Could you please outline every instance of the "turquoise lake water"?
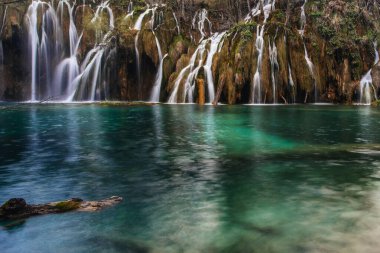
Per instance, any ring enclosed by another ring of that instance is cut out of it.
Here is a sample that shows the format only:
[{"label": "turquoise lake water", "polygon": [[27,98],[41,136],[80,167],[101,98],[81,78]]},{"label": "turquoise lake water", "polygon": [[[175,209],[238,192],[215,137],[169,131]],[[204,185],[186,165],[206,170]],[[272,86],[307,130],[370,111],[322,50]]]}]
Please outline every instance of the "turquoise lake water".
[{"label": "turquoise lake water", "polygon": [[98,104],[60,105],[0,104],[0,203],[12,197],[22,197],[31,203],[43,203],[77,197],[88,200],[97,200],[116,195],[125,198],[120,205],[94,213],[70,213],[37,217],[14,222],[0,222],[0,253],[39,252],[280,252],[380,252],[380,109],[367,107],[315,106],[223,106],[219,107],[188,105],[126,106],[107,106]]}]

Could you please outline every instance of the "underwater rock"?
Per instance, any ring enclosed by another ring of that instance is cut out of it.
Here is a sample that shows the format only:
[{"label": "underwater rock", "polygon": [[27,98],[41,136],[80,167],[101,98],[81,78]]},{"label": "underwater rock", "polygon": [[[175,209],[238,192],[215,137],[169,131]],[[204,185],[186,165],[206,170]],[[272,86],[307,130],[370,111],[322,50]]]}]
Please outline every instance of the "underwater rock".
[{"label": "underwater rock", "polygon": [[81,199],[77,198],[72,198],[72,199],[59,202],[53,202],[44,204],[34,205],[29,205],[24,199],[20,198],[14,198],[9,200],[3,204],[0,208],[0,219],[17,219],[40,215],[61,213],[73,211],[88,212],[93,212],[101,210],[105,208],[110,207],[122,202],[123,198],[115,196],[102,200],[98,201],[85,201]]}]

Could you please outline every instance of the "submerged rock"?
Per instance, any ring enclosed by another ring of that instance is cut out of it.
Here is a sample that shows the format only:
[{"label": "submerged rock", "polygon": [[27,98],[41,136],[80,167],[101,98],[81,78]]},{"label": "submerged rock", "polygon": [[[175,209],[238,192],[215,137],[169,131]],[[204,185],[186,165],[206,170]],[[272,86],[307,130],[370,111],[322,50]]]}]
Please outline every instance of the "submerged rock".
[{"label": "submerged rock", "polygon": [[85,201],[81,199],[77,198],[72,199],[59,202],[53,202],[44,204],[34,205],[29,205],[24,199],[20,198],[14,198],[9,200],[3,204],[0,208],[0,219],[17,219],[40,215],[69,212],[72,211],[89,212],[93,212],[98,211],[105,208],[110,207],[122,202],[123,198],[115,196],[102,200],[98,201]]}]

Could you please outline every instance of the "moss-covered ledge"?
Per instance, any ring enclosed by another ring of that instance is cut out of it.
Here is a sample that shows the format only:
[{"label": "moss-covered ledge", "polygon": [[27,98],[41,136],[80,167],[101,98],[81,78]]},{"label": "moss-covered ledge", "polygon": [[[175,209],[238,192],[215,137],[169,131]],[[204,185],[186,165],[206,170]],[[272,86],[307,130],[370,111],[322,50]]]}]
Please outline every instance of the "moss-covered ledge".
[{"label": "moss-covered ledge", "polygon": [[105,208],[113,206],[123,201],[121,197],[114,196],[112,197],[98,201],[85,201],[79,198],[75,198],[68,200],[57,202],[45,203],[47,204],[29,205],[23,198],[14,198],[9,200],[3,204],[0,208],[0,220],[15,219],[22,219],[27,218],[33,216],[51,214],[55,214],[69,212],[73,211],[88,212],[93,212],[101,210]]}]

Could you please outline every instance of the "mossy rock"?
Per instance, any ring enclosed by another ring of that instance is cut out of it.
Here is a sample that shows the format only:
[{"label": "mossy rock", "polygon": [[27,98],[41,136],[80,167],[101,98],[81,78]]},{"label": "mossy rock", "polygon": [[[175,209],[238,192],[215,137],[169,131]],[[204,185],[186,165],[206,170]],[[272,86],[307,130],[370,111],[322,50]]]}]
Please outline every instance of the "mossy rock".
[{"label": "mossy rock", "polygon": [[70,200],[56,203],[53,207],[57,209],[62,212],[66,212],[75,210],[81,207],[80,206],[80,205],[83,200],[77,199],[72,199],[74,200]]}]

